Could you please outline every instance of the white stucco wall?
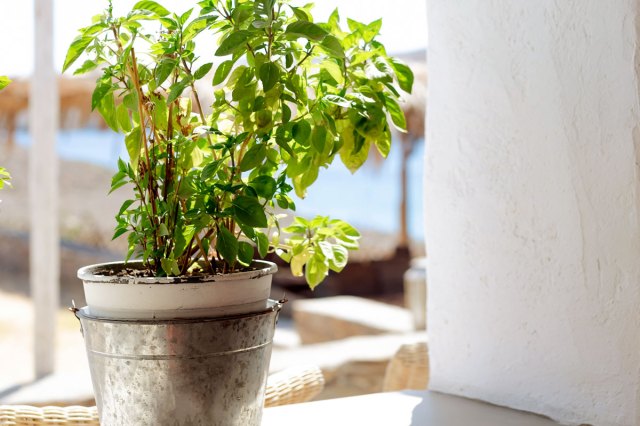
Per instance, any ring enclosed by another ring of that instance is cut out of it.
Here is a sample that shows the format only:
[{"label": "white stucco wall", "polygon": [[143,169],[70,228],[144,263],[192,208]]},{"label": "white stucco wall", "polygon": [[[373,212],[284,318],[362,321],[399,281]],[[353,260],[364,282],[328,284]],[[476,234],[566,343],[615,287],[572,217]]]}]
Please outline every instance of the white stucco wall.
[{"label": "white stucco wall", "polygon": [[430,388],[547,415],[563,422],[602,425],[640,425],[640,262],[639,193],[640,113],[638,94],[638,4],[631,0],[496,1],[480,0],[428,0],[429,28],[429,84],[425,195],[429,282],[428,324],[431,365]]}]

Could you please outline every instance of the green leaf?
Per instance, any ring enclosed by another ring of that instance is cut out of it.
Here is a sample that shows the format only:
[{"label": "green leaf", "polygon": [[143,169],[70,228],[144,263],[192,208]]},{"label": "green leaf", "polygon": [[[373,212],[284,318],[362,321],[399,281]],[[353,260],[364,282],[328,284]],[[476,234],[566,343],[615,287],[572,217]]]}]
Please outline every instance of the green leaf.
[{"label": "green leaf", "polygon": [[391,148],[391,136],[387,126],[387,131],[383,132],[381,136],[374,139],[374,142],[379,152],[383,158],[387,158]]},{"label": "green leaf", "polygon": [[411,69],[407,65],[400,61],[394,58],[389,58],[389,62],[395,73],[399,84],[402,90],[408,93],[412,93],[412,88],[414,81],[414,75]]},{"label": "green leaf", "polygon": [[274,63],[270,62],[267,62],[260,67],[260,79],[262,83],[264,92],[266,92],[273,88],[279,80],[280,76],[280,72],[278,67]]},{"label": "green leaf", "polygon": [[9,85],[11,81],[8,77],[4,76],[0,76],[0,90],[4,89],[5,87]]},{"label": "green leaf", "polygon": [[[109,194],[119,188],[126,184],[128,182],[127,178],[127,174],[125,170],[120,170],[112,176],[111,184],[111,188]],[[119,164],[123,161],[119,158],[118,162]]]},{"label": "green leaf", "polygon": [[135,201],[136,200],[129,200],[131,199],[127,200],[122,204],[116,217],[117,218],[123,215]]},{"label": "green leaf", "polygon": [[305,270],[305,277],[307,282],[309,286],[312,290],[323,281],[328,274],[328,266],[325,259],[324,259],[316,253],[309,260],[306,265]]},{"label": "green leaf", "polygon": [[256,235],[256,234],[255,230],[251,227],[250,227],[237,223],[243,234],[247,237],[251,239],[254,239]]},{"label": "green leaf", "polygon": [[131,131],[132,127],[131,121],[129,115],[127,107],[122,103],[116,108],[116,115],[119,127],[125,132]]},{"label": "green leaf", "polygon": [[91,36],[99,33],[108,28],[105,22],[98,22],[86,27],[79,30],[82,36]]},{"label": "green leaf", "polygon": [[216,69],[212,83],[214,85],[222,83],[226,78],[229,74],[235,62],[234,60],[228,60],[221,63]]},{"label": "green leaf", "polygon": [[179,25],[177,21],[173,19],[165,17],[163,17],[159,19],[160,23],[167,29],[171,31],[176,31]]},{"label": "green leaf", "polygon": [[333,258],[329,260],[329,265],[330,269],[336,272],[341,272],[346,265],[348,261],[348,250],[340,245],[333,245],[332,248],[333,254]]},{"label": "green leaf", "polygon": [[162,236],[166,236],[170,235],[169,231],[165,223],[160,223],[158,229],[158,235]]},{"label": "green leaf", "polygon": [[330,60],[327,60],[322,63],[322,68],[326,70],[336,82],[340,85],[344,83],[344,76],[342,70],[338,64]]},{"label": "green leaf", "polygon": [[258,250],[260,257],[264,258],[267,255],[269,247],[269,242],[268,238],[264,233],[260,232],[256,233],[256,242]]},{"label": "green leaf", "polygon": [[125,227],[119,227],[117,228],[116,228],[114,233],[112,237],[112,241],[116,239],[127,232],[129,228]]},{"label": "green leaf", "polygon": [[308,121],[303,120],[296,123],[293,127],[292,131],[294,140],[301,145],[305,146],[309,145],[308,141],[311,134],[311,127]]},{"label": "green leaf", "polygon": [[229,265],[233,266],[237,260],[238,250],[238,242],[236,238],[228,229],[224,227],[220,227],[218,233],[216,241],[216,250],[223,258]]},{"label": "green leaf", "polygon": [[319,168],[316,166],[311,166],[308,170],[303,173],[296,189],[296,192],[303,198],[305,194],[306,189],[310,186],[317,180],[319,172]]},{"label": "green leaf", "polygon": [[266,144],[256,144],[247,151],[244,155],[240,164],[240,170],[244,172],[253,169],[258,166],[264,161],[266,154]]},{"label": "green leaf", "polygon": [[282,104],[282,121],[283,123],[287,123],[290,121],[292,113],[290,108],[284,101]]},{"label": "green leaf", "polygon": [[255,118],[256,124],[258,128],[265,128],[271,124],[272,122],[272,113],[270,110],[266,109],[260,109],[262,110],[258,110],[255,114]]},{"label": "green leaf", "polygon": [[344,221],[340,220],[333,220],[331,224],[335,226],[343,233],[347,236],[356,239],[361,237],[361,235],[357,230],[357,229],[352,226],[348,223]]},{"label": "green leaf", "polygon": [[260,204],[256,198],[247,196],[238,196],[233,202],[234,213],[238,221],[245,225],[257,228],[266,228],[268,225],[264,207]]},{"label": "green leaf", "polygon": [[297,276],[303,276],[303,267],[311,256],[308,247],[304,247],[301,252],[291,257],[290,262],[290,266],[292,275]]},{"label": "green leaf", "polygon": [[98,110],[108,126],[113,130],[117,132],[118,130],[118,124],[116,115],[115,100],[113,93],[110,93],[103,97],[98,106]]},{"label": "green leaf", "polygon": [[275,249],[275,252],[280,258],[286,262],[290,263],[292,260],[292,256],[291,251],[287,251],[277,248],[279,249]]},{"label": "green leaf", "polygon": [[193,8],[192,8],[188,10],[181,15],[180,14],[179,20],[180,24],[184,25],[187,21],[191,15],[193,11]]},{"label": "green leaf", "polygon": [[189,23],[183,32],[183,42],[189,41],[209,26],[209,25],[216,20],[216,16],[200,16]]},{"label": "green leaf", "polygon": [[[289,146],[288,141],[282,137],[278,134],[282,132],[278,132],[275,139],[278,146],[279,146],[287,152],[291,157],[295,157],[295,154],[291,147]],[[282,127],[279,127],[278,130],[282,129]]]},{"label": "green leaf", "polygon": [[202,78],[207,75],[207,74],[211,69],[213,65],[212,63],[206,63],[197,69],[194,74],[194,79],[198,80]]},{"label": "green leaf", "polygon": [[178,264],[178,262],[174,259],[170,259],[164,258],[162,259],[161,260],[161,265],[162,269],[168,277],[169,276],[176,276],[180,275],[180,270]]},{"label": "green leaf", "polygon": [[361,138],[360,134],[355,136],[351,128],[350,131],[344,132],[342,135],[343,146],[339,149],[340,158],[344,165],[354,174],[365,162],[368,157],[370,142],[365,140],[362,147],[358,150],[355,150],[355,143],[354,138],[357,136]]},{"label": "green leaf", "polygon": [[269,25],[268,24],[266,21],[262,20],[255,20],[252,24],[253,27],[256,28],[260,29],[265,28]]},{"label": "green leaf", "polygon": [[206,164],[202,170],[201,175],[201,179],[203,180],[207,180],[215,175],[215,174],[218,170],[221,163],[221,160],[217,160]]},{"label": "green leaf", "polygon": [[329,18],[327,24],[335,31],[340,31],[340,20],[338,8],[334,9]]},{"label": "green leaf", "polygon": [[287,197],[281,194],[277,194],[275,195],[275,199],[276,201],[278,206],[283,209],[287,209],[289,208],[289,204],[287,200]]},{"label": "green leaf", "polygon": [[316,125],[313,129],[311,137],[312,146],[315,148],[316,152],[320,153],[320,154],[324,152],[326,140],[327,131],[325,127],[323,126]]},{"label": "green leaf", "polygon": [[310,18],[307,12],[301,8],[292,6],[289,6],[292,10],[294,14],[299,20],[304,21],[308,21],[311,19]]},{"label": "green leaf", "polygon": [[183,92],[192,82],[192,77],[188,76],[179,82],[171,86],[169,95],[167,99],[167,104],[170,104],[178,98]]},{"label": "green leaf", "polygon": [[103,78],[98,81],[96,87],[93,92],[92,95],[91,107],[92,111],[100,104],[103,99],[112,89],[112,84],[108,78]]},{"label": "green leaf", "polygon": [[153,120],[157,129],[162,130],[167,130],[168,122],[168,108],[164,96],[156,96],[152,96],[152,100],[154,107],[152,112],[153,116]]},{"label": "green leaf", "polygon": [[98,65],[98,63],[94,61],[90,60],[86,60],[79,68],[75,70],[73,74],[76,75],[80,75],[86,73],[95,69]]},{"label": "green leaf", "polygon": [[175,256],[181,256],[187,247],[187,245],[191,240],[196,231],[196,227],[192,225],[182,227],[180,226],[176,226],[175,233],[175,244],[173,252]]},{"label": "green leaf", "polygon": [[177,60],[168,58],[170,59],[163,59],[158,65],[155,70],[155,82],[157,87],[161,86],[171,74],[174,70],[177,64]]},{"label": "green leaf", "polygon": [[386,106],[389,113],[395,126],[402,132],[406,132],[406,122],[405,118],[404,113],[399,105],[396,100],[389,96],[386,96]]},{"label": "green leaf", "polygon": [[141,130],[139,126],[133,128],[133,130],[126,134],[125,138],[125,142],[126,148],[130,158],[130,162],[134,168],[137,168],[141,150],[142,146],[141,134]]},{"label": "green leaf", "polygon": [[240,241],[238,247],[238,262],[245,266],[249,266],[253,260],[254,250],[253,246],[245,241]]},{"label": "green leaf", "polygon": [[276,183],[275,179],[270,176],[265,175],[261,175],[250,181],[249,185],[256,190],[256,193],[260,196],[268,200],[272,198],[275,193],[276,189]]},{"label": "green leaf", "polygon": [[327,241],[322,241],[318,242],[317,247],[319,247],[322,254],[325,259],[329,260],[333,259],[333,255],[332,244]]},{"label": "green leaf", "polygon": [[324,29],[317,25],[308,21],[298,20],[288,26],[285,32],[286,33],[294,36],[306,38],[309,40],[318,41],[322,41],[327,35],[327,33]]},{"label": "green leaf", "polygon": [[150,12],[158,16],[162,17],[167,16],[170,12],[165,8],[158,3],[154,1],[148,0],[143,0],[138,2],[134,5],[132,9],[137,10],[142,10]]},{"label": "green leaf", "polygon": [[378,35],[382,25],[382,19],[378,19],[365,26],[362,30],[362,34],[364,41],[368,43],[372,41]]},{"label": "green leaf", "polygon": [[325,101],[341,107],[347,108],[351,107],[351,102],[348,100],[342,97],[337,95],[330,94],[323,97],[324,102]]},{"label": "green leaf", "polygon": [[82,36],[76,38],[72,43],[69,48],[66,55],[62,71],[65,72],[78,58],[86,49],[91,43],[94,39],[92,36]]},{"label": "green leaf", "polygon": [[347,18],[347,23],[350,31],[355,32],[359,32],[360,33],[364,30],[365,26],[364,24],[354,20],[350,18]]},{"label": "green leaf", "polygon": [[344,58],[345,54],[344,49],[339,39],[332,35],[328,35],[321,41],[321,46],[330,54],[336,57],[340,58]]},{"label": "green leaf", "polygon": [[244,30],[240,30],[231,33],[224,39],[215,53],[215,56],[225,56],[233,53],[236,49],[245,44],[246,40],[251,36],[251,32]]}]

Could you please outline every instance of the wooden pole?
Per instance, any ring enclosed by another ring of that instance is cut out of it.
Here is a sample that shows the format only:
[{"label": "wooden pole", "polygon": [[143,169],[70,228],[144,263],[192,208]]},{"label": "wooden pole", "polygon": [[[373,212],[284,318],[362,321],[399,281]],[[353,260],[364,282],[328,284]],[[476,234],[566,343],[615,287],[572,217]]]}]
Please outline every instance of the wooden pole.
[{"label": "wooden pole", "polygon": [[34,354],[36,378],[54,372],[57,313],[59,300],[59,279],[60,271],[58,217],[58,160],[56,150],[56,136],[58,125],[58,109],[59,105],[56,73],[54,69],[53,20],[53,0],[34,0],[35,34],[35,51],[34,70],[31,82],[29,117],[31,140],[29,171],[29,188],[31,229],[30,236],[30,282],[35,314],[34,321]]}]

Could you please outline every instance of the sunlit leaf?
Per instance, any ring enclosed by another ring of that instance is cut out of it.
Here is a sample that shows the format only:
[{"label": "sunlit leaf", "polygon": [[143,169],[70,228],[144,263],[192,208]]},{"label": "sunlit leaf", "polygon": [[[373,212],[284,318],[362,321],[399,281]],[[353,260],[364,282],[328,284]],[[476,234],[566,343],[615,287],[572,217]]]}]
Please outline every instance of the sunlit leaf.
[{"label": "sunlit leaf", "polygon": [[67,52],[63,66],[63,73],[75,62],[91,43],[95,38],[91,36],[80,36],[75,39],[70,46]]},{"label": "sunlit leaf", "polygon": [[396,75],[399,84],[401,89],[408,93],[412,93],[412,88],[414,81],[414,75],[411,69],[407,65],[403,63],[399,60],[394,58],[390,58],[389,61]]},{"label": "sunlit leaf", "polygon": [[167,16],[170,12],[165,8],[158,3],[154,1],[150,0],[143,0],[138,2],[134,5],[132,9],[144,10],[152,13],[161,17]]},{"label": "sunlit leaf", "polygon": [[322,282],[328,273],[328,266],[325,260],[321,258],[318,254],[314,254],[309,260],[306,265],[305,270],[305,277],[307,282],[311,289],[313,289]]},{"label": "sunlit leaf", "polygon": [[394,98],[390,97],[386,97],[386,103],[387,109],[390,115],[395,126],[402,132],[406,132],[406,120],[403,112],[400,106]]}]

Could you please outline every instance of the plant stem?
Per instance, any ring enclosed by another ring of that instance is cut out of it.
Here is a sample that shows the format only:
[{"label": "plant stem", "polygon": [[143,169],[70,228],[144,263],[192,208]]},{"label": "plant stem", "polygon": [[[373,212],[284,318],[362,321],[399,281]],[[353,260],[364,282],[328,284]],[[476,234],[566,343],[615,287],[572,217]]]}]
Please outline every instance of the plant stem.
[{"label": "plant stem", "polygon": [[206,265],[208,269],[208,272],[213,273],[214,273],[214,269],[208,257],[208,253],[205,251],[200,238],[196,233],[194,236],[198,247],[201,253],[201,256],[205,262]]}]

